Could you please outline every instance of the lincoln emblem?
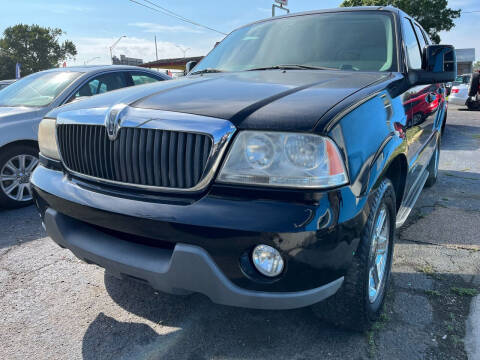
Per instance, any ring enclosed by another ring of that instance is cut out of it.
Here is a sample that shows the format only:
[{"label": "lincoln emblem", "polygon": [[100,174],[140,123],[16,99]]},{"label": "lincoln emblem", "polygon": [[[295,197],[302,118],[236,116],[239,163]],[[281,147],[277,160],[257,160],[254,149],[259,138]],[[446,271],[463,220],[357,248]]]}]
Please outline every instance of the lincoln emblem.
[{"label": "lincoln emblem", "polygon": [[115,140],[119,132],[122,113],[123,108],[125,108],[125,104],[119,104],[110,109],[109,113],[107,115],[105,120],[105,124],[108,136],[111,141]]}]

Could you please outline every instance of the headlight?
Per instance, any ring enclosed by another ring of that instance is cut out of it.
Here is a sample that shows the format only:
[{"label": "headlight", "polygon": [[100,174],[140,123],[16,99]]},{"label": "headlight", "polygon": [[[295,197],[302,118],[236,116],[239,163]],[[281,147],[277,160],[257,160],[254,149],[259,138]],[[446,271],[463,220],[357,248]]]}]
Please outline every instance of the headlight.
[{"label": "headlight", "polygon": [[56,119],[45,118],[40,122],[39,127],[38,134],[38,138],[40,153],[46,157],[58,160],[60,160],[60,156],[58,150],[55,131],[56,127]]},{"label": "headlight", "polygon": [[304,188],[325,188],[346,184],[348,180],[343,161],[335,143],[328,138],[313,134],[279,132],[243,131],[238,134],[230,150],[218,177],[217,182],[229,183]]}]

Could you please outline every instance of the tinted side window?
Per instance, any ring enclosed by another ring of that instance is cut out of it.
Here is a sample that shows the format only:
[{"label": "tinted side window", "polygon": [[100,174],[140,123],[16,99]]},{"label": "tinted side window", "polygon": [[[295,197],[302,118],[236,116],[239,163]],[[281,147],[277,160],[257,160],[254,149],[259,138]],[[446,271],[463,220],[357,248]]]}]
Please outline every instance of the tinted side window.
[{"label": "tinted side window", "polygon": [[423,48],[427,45],[421,29],[418,25],[415,25],[415,28],[418,40],[420,44],[420,47],[423,53]]},{"label": "tinted side window", "polygon": [[138,85],[150,83],[159,81],[160,79],[153,76],[149,74],[143,73],[131,73],[132,81],[133,81],[133,85]]},{"label": "tinted side window", "polygon": [[422,32],[426,41],[426,43],[430,45],[432,43],[431,40],[426,32],[422,29]]},{"label": "tinted side window", "polygon": [[421,69],[422,62],[420,50],[414,30],[411,23],[409,19],[403,17],[403,31],[404,41],[406,49],[409,68],[414,69]]},{"label": "tinted side window", "polygon": [[96,95],[128,86],[127,85],[124,73],[118,72],[101,75],[92,79],[87,83],[81,87],[77,93],[75,94],[75,98],[79,97]]}]

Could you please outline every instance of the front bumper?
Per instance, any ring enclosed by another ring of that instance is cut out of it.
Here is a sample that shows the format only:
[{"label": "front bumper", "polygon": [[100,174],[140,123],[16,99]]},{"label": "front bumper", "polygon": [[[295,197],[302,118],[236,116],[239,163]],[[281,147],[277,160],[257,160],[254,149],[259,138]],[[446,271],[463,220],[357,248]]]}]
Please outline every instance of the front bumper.
[{"label": "front bumper", "polygon": [[[211,189],[196,199],[166,199],[158,195],[140,196],[130,193],[117,193],[96,188],[77,180],[58,170],[39,165],[33,174],[31,180],[34,197],[50,236],[61,245],[70,249],[79,257],[102,266],[120,276],[128,276],[146,281],[159,290],[170,292],[202,292],[217,303],[260,308],[291,308],[305,306],[330,296],[338,289],[355,253],[369,210],[367,197],[355,198],[348,186],[311,196],[314,201],[305,202],[295,199],[279,200],[276,195],[269,199],[262,189],[259,197],[236,196],[216,192]],[[266,244],[278,248],[286,264],[284,272],[278,278],[270,279],[258,274],[250,260],[251,251],[257,244]],[[187,259],[193,267],[178,272]],[[173,259],[184,259],[173,267]],[[123,250],[119,252],[118,243]]]},{"label": "front bumper", "polygon": [[49,236],[60,245],[69,249],[79,258],[89,263],[94,263],[104,268],[117,277],[128,277],[147,282],[154,288],[167,293],[180,294],[191,292],[196,292],[204,294],[217,304],[262,309],[289,309],[307,306],[318,302],[332,295],[339,289],[343,282],[343,277],[320,287],[305,291],[279,293],[255,291],[240,288],[227,279],[207,252],[199,246],[177,243],[173,250],[157,248],[128,242],[103,233],[90,226],[61,214],[49,207],[44,214],[44,222]]}]

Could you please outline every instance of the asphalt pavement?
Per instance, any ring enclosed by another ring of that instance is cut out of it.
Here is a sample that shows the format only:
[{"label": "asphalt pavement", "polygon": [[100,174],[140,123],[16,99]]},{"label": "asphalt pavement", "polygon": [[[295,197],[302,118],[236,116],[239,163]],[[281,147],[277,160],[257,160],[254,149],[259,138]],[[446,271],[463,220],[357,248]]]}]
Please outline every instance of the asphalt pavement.
[{"label": "asphalt pavement", "polygon": [[185,297],[162,294],[143,284],[118,280],[104,273],[104,269],[78,261],[68,250],[61,249],[48,238],[33,207],[10,211],[0,210],[0,359],[292,359],[467,359],[467,351],[471,360],[480,359],[480,299],[474,297],[480,289],[480,144],[480,112],[470,112],[451,105],[442,146],[439,179],[434,187],[424,190],[407,222],[397,234],[394,258],[392,287],[389,292],[384,313],[372,330],[365,334],[346,332],[316,320],[309,308],[286,311],[264,311],[233,308],[212,304],[207,297],[198,294]]}]

